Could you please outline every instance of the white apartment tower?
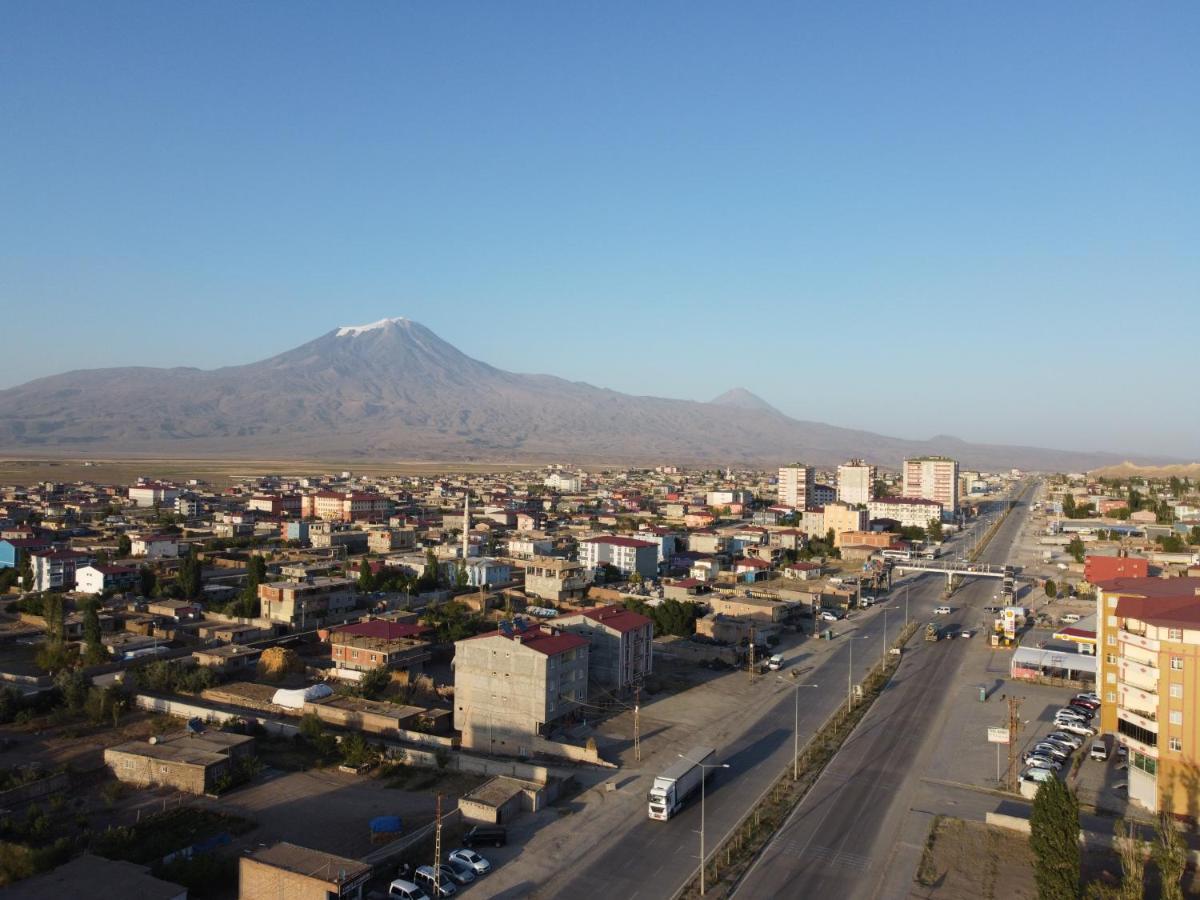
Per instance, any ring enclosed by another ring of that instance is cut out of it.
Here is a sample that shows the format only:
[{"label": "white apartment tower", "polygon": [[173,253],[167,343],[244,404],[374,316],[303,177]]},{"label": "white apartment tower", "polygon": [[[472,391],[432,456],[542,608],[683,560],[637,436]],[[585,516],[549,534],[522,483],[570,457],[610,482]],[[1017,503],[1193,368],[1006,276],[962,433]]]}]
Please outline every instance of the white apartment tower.
[{"label": "white apartment tower", "polygon": [[792,466],[780,468],[777,481],[778,495],[778,503],[802,511],[811,503],[815,480],[815,470],[809,466],[797,464]]},{"label": "white apartment tower", "polygon": [[837,467],[837,500],[852,505],[865,505],[874,499],[874,484],[876,477],[876,468],[867,464],[861,459],[853,459]]},{"label": "white apartment tower", "polygon": [[942,504],[944,516],[955,516],[958,511],[959,487],[958,483],[959,465],[957,461],[946,457],[930,456],[906,459],[903,468],[903,493],[905,497],[931,500]]}]

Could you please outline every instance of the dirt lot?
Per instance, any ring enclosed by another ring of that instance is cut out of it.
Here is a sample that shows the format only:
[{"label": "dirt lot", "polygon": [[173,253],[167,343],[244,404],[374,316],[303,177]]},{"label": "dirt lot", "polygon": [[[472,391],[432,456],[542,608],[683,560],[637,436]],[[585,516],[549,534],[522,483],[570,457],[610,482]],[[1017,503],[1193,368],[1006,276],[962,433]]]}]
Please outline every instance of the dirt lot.
[{"label": "dirt lot", "polygon": [[[1035,900],[1037,893],[1033,868],[1033,856],[1026,836],[1013,831],[980,823],[940,817],[934,824],[909,897],[936,900],[977,900],[981,898],[998,898],[1002,900]],[[1112,851],[1093,849],[1084,851],[1082,858],[1082,875],[1084,886],[1097,881],[1111,886],[1119,884],[1121,871],[1118,859]],[[1153,864],[1146,867],[1145,898],[1159,897],[1157,877]],[[1200,890],[1200,875],[1193,871],[1185,875],[1184,888],[1186,896],[1196,896]]]},{"label": "dirt lot", "polygon": [[67,482],[86,480],[106,484],[125,484],[144,476],[178,481],[190,478],[198,478],[220,486],[227,485],[237,478],[266,474],[301,475],[348,470],[358,473],[386,475],[426,475],[442,473],[470,473],[509,472],[533,468],[534,464],[480,464],[419,461],[386,463],[365,461],[343,462],[335,460],[268,460],[188,459],[100,459],[90,460],[62,458],[24,459],[2,458],[0,462],[0,484],[28,484],[43,480]]}]

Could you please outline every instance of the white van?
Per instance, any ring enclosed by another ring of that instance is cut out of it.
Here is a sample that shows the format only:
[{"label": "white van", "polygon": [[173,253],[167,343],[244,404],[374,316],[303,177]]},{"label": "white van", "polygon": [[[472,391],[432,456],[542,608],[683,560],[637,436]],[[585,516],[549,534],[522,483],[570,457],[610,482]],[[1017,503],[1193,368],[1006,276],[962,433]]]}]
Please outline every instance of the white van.
[{"label": "white van", "polygon": [[767,668],[772,671],[777,671],[781,669],[783,665],[783,657],[779,654],[774,654],[768,661]]},{"label": "white van", "polygon": [[947,606],[940,606],[935,609],[935,614],[940,615],[949,615],[951,612],[951,607]]},{"label": "white van", "polygon": [[1102,739],[1098,739],[1093,742],[1089,753],[1089,757],[1094,760],[1105,761],[1108,756],[1108,747],[1106,742]]},{"label": "white van", "polygon": [[1068,613],[1062,616],[1062,621],[1066,624],[1073,624],[1078,623],[1081,619],[1081,615],[1073,613]]}]

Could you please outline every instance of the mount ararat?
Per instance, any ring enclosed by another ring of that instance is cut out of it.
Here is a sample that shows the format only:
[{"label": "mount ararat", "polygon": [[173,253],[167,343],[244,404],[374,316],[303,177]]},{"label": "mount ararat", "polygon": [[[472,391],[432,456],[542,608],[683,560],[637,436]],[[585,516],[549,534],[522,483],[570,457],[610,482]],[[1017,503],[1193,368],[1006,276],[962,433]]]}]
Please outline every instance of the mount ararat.
[{"label": "mount ararat", "polygon": [[259,362],[216,369],[130,367],[80,370],[43,378],[0,392],[0,452],[9,455],[86,455],[308,459],[385,459],[499,462],[565,460],[587,463],[702,463],[775,465],[796,460],[829,465],[857,455],[893,468],[907,455],[941,453],[956,457],[965,467],[1079,470],[1122,462],[1121,455],[967,443],[951,436],[916,442],[791,418],[740,387],[706,403],[626,394],[552,376],[510,373],[468,357],[418,323],[397,317],[368,325],[341,327],[301,346]]}]

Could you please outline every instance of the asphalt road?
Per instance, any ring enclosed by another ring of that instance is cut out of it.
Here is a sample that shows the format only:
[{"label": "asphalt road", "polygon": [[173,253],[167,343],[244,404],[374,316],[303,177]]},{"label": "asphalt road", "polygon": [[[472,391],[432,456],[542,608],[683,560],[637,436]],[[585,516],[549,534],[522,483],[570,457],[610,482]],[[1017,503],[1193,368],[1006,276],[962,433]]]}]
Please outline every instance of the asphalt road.
[{"label": "asphalt road", "polygon": [[[929,761],[936,735],[934,726],[946,702],[948,687],[955,683],[968,643],[958,639],[929,643],[919,640],[910,644],[895,677],[795,811],[738,885],[734,896],[744,898],[782,896],[856,898],[886,896],[900,883],[910,882],[912,872],[889,871],[895,864],[901,823]],[[965,583],[950,602],[958,621],[973,626],[981,616],[979,609],[996,592],[996,582],[982,579]],[[980,557],[984,563],[1003,564],[1029,510],[1022,504],[1007,520]],[[893,874],[889,889],[882,885]],[[973,640],[986,640],[984,633]]]},{"label": "asphalt road", "polygon": [[[650,898],[669,898],[698,870],[701,804],[693,801],[667,823],[638,817],[575,863],[575,871],[533,891],[538,896]],[[773,675],[763,676],[763,687],[779,698],[769,704],[755,726],[728,745],[717,748],[718,759],[731,767],[710,777],[705,799],[706,839],[710,853],[792,760],[795,700],[789,680],[780,684]],[[802,745],[841,703],[846,703],[851,657],[855,684],[878,661],[884,650],[884,614],[879,606],[833,625],[836,649],[810,667],[800,660],[800,683],[817,683],[818,689],[800,689],[800,741]],[[909,618],[927,622],[939,600],[945,576],[929,574],[906,577]],[[887,617],[888,635],[894,638],[904,621],[905,591],[901,586],[879,604],[890,607]],[[965,534],[949,544],[949,556],[971,541]]]}]

